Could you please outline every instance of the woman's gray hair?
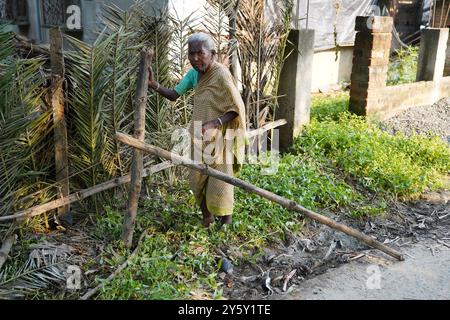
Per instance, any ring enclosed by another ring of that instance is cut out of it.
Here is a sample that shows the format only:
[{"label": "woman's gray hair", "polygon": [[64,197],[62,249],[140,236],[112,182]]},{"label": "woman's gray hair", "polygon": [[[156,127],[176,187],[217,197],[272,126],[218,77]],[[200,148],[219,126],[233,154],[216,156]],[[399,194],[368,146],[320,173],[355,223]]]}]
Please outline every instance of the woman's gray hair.
[{"label": "woman's gray hair", "polygon": [[212,53],[216,53],[214,41],[211,36],[207,34],[202,32],[197,32],[199,33],[195,33],[189,37],[188,42],[188,44],[196,42],[198,42],[202,43],[204,48],[207,50],[211,51]]}]

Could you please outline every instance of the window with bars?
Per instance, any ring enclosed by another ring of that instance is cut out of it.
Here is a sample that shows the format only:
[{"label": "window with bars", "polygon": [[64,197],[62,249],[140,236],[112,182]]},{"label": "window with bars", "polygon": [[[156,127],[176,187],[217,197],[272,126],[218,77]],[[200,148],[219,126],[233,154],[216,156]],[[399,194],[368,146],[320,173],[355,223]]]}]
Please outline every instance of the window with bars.
[{"label": "window with bars", "polygon": [[76,5],[81,7],[81,0],[41,0],[41,4],[43,23],[44,26],[59,26],[64,27],[66,22],[70,15],[71,14],[67,14],[67,8],[72,5]]},{"label": "window with bars", "polygon": [[29,24],[27,5],[26,0],[0,0],[0,20],[5,21],[12,22],[16,24],[23,25]]}]

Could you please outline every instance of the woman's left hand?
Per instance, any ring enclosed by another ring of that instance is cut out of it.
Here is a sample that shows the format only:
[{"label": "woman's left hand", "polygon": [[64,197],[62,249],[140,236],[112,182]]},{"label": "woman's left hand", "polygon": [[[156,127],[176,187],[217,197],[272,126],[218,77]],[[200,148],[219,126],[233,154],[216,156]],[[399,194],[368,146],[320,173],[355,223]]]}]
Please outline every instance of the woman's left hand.
[{"label": "woman's left hand", "polygon": [[219,128],[220,124],[218,120],[216,119],[208,121],[204,123],[203,122],[202,129],[202,134],[203,134],[208,130],[212,129],[216,129]]}]

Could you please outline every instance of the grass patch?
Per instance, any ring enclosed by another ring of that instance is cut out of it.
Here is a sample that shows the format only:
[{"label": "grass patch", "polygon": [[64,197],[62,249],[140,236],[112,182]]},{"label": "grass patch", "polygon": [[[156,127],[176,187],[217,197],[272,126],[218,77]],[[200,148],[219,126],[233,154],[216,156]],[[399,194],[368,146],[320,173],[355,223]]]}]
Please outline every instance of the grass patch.
[{"label": "grass patch", "polygon": [[[106,285],[99,298],[104,299],[163,299],[188,298],[190,292],[208,292],[210,298],[221,298],[223,284],[217,280],[219,264],[216,249],[222,247],[232,248],[234,264],[240,264],[243,260],[252,263],[262,254],[261,248],[273,239],[283,237],[286,231],[295,232],[302,227],[302,219],[299,214],[285,210],[280,206],[255,195],[251,195],[239,189],[235,190],[235,206],[234,223],[223,230],[214,224],[209,230],[200,226],[201,214],[186,183],[182,183],[172,189],[160,187],[155,195],[145,201],[137,220],[136,235],[147,229],[151,235],[144,240],[140,252],[127,269],[121,273],[110,283]],[[287,155],[280,159],[277,176],[271,175],[261,175],[262,165],[247,165],[241,173],[241,178],[268,190],[296,201],[306,207],[312,209],[325,208],[330,210],[359,200],[360,196],[351,187],[334,175],[332,171],[312,159],[302,159],[293,155]],[[99,235],[103,234],[112,244],[105,250],[103,263],[114,268],[124,261],[126,254],[118,242],[123,222],[122,214],[106,206],[106,214],[97,219],[95,234]]]},{"label": "grass patch", "polygon": [[347,174],[355,178],[367,189],[374,192],[386,192],[393,195],[407,198],[416,196],[427,189],[435,189],[441,187],[441,177],[450,171],[450,148],[437,137],[429,138],[419,135],[408,138],[400,134],[393,136],[381,130],[374,124],[368,123],[361,117],[345,113],[340,115],[338,121],[326,120],[321,122],[313,120],[306,130],[302,137],[295,142],[295,149],[300,154],[306,154],[314,158],[326,158]]},{"label": "grass patch", "polygon": [[321,121],[326,119],[330,119],[337,120],[339,116],[342,112],[348,111],[349,107],[349,92],[340,91],[336,93],[326,95],[322,94],[316,94],[312,96],[311,101],[311,119],[315,119]]}]

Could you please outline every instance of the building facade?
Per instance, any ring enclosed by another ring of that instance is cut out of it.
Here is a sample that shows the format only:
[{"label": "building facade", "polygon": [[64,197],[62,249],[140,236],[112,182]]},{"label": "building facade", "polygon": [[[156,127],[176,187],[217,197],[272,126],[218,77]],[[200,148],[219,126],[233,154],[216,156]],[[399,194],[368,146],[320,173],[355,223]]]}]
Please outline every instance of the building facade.
[{"label": "building facade", "polygon": [[[0,0],[0,20],[8,23],[15,32],[24,36],[36,43],[43,44],[48,43],[49,39],[49,30],[51,26],[59,25],[64,32],[76,37],[86,42],[91,43],[96,40],[96,34],[102,29],[101,18],[104,5],[116,5],[122,9],[126,9],[133,5],[134,0]],[[151,15],[162,10],[168,6],[168,0],[151,0],[146,2],[145,6],[146,10]]]}]

